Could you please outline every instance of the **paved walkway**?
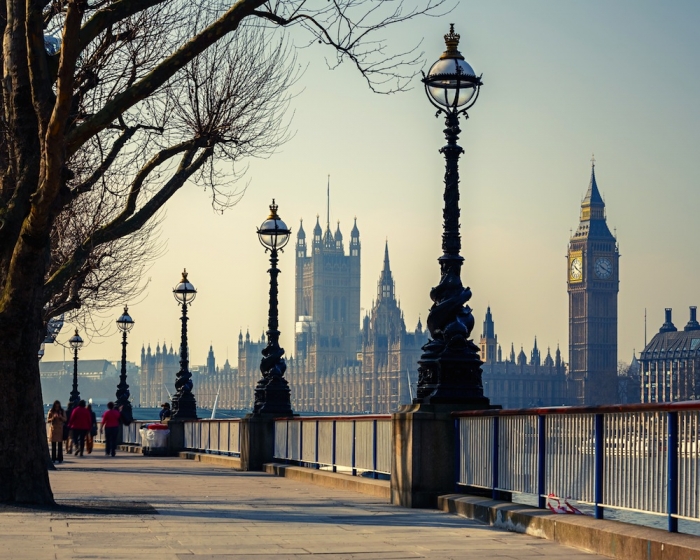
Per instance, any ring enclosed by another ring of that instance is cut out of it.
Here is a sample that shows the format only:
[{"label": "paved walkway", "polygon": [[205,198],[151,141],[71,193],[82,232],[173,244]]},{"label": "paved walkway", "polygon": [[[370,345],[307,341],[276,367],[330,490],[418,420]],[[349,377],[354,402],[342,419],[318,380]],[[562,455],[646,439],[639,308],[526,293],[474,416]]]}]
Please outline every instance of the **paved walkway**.
[{"label": "paved walkway", "polygon": [[541,559],[588,560],[601,558],[536,538],[501,531],[458,516],[430,510],[408,510],[363,495],[313,486],[266,474],[243,473],[176,458],[151,458],[125,454],[112,458],[95,453],[82,459],[71,457],[50,476],[56,498],[63,507],[54,511],[8,508],[0,509],[0,559],[47,559],[90,558],[167,560],[284,559],[308,560],[314,554],[325,560],[356,559],[401,559],[420,558],[439,559],[520,560]]}]

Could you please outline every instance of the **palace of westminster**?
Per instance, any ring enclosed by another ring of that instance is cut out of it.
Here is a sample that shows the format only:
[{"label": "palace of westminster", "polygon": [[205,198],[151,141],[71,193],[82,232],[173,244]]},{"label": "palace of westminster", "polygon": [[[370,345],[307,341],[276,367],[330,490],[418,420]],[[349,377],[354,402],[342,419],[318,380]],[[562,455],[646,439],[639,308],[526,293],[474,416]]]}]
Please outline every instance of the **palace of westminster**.
[{"label": "palace of westminster", "polygon": [[[487,310],[480,339],[484,389],[491,402],[509,408],[567,405],[597,405],[621,402],[650,402],[698,398],[700,389],[700,325],[695,319],[695,308],[691,308],[691,320],[683,332],[677,332],[667,309],[667,322],[627,370],[619,374],[617,360],[617,299],[619,287],[619,248],[606,222],[605,205],[597,186],[593,164],[589,186],[581,205],[580,222],[569,242],[567,262],[567,288],[569,296],[569,364],[563,362],[559,348],[542,356],[536,340],[528,358],[522,347],[517,355],[513,344],[505,354],[498,342],[491,308]],[[418,359],[430,333],[419,322],[409,331],[396,296],[387,244],[372,310],[360,317],[361,242],[357,222],[352,228],[347,252],[339,225],[334,234],[327,223],[324,231],[317,220],[308,245],[306,232],[300,225],[295,244],[295,338],[293,352],[288,352],[286,377],[290,385],[293,410],[297,412],[352,413],[388,413],[411,401],[416,389]],[[206,367],[192,368],[195,395],[200,407],[211,408],[217,395],[219,409],[246,410],[252,408],[254,388],[260,377],[259,365],[266,335],[256,340],[240,332],[238,340],[238,363],[217,368],[213,350],[210,346]],[[152,352],[150,345],[141,352],[140,406],[154,407],[167,400],[179,367],[179,355],[164,345]]]}]

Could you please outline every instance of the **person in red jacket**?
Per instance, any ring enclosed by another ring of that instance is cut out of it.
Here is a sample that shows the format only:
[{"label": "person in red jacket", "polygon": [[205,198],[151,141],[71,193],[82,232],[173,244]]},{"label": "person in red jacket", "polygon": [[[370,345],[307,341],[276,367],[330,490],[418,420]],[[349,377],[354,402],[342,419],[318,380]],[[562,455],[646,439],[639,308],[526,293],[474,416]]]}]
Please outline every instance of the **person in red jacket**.
[{"label": "person in red jacket", "polygon": [[84,400],[80,400],[77,406],[70,415],[69,424],[70,429],[73,430],[73,438],[76,444],[75,456],[83,456],[86,435],[90,431],[92,423],[92,416],[86,407],[86,403]]},{"label": "person in red jacket", "polygon": [[115,409],[113,401],[107,404],[107,410],[103,413],[101,427],[104,428],[105,436],[105,455],[115,457],[117,442],[121,415],[119,410]]}]

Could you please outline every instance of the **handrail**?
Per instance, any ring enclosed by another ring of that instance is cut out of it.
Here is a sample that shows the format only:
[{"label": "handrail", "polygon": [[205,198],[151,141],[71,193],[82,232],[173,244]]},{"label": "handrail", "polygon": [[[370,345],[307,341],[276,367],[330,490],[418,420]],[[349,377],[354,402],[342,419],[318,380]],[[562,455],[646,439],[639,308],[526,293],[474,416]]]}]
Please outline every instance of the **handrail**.
[{"label": "handrail", "polygon": [[391,414],[378,415],[326,416],[299,416],[275,419],[275,439],[274,458],[294,464],[364,476],[371,475],[374,479],[389,476],[391,469]]},{"label": "handrail", "polygon": [[466,411],[453,413],[455,425],[455,447],[458,451],[455,483],[461,487],[490,490],[495,499],[511,493],[530,495],[544,508],[548,495],[593,506],[595,517],[603,519],[605,510],[622,510],[666,517],[669,531],[678,532],[678,519],[700,521],[700,506],[694,498],[700,490],[700,480],[697,474],[700,467],[700,401],[691,402],[590,407],[554,407],[511,410]]},{"label": "handrail", "polygon": [[328,416],[304,416],[282,417],[278,420],[301,421],[312,421],[323,420],[344,421],[367,420],[390,420],[393,416],[390,414],[374,414],[362,415],[358,414],[358,415]]},{"label": "handrail", "polygon": [[548,415],[587,414],[621,413],[638,412],[663,412],[694,410],[700,410],[700,401],[685,401],[670,403],[653,403],[606,405],[600,406],[572,406],[544,407],[520,409],[493,409],[460,411],[451,413],[453,417],[492,416]]}]

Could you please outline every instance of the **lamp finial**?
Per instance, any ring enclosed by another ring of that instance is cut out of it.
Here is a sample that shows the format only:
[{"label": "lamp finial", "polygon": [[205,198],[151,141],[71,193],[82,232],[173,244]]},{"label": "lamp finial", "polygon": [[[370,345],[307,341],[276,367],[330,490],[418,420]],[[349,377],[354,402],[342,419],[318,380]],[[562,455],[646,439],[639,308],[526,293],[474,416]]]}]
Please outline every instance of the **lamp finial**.
[{"label": "lamp finial", "polygon": [[464,60],[464,58],[459,51],[457,47],[458,47],[460,39],[460,35],[454,32],[454,25],[455,24],[451,23],[449,33],[443,36],[445,41],[446,47],[446,51],[441,55],[440,59],[446,59],[448,58]]},{"label": "lamp finial", "polygon": [[269,206],[270,212],[270,216],[269,214],[268,219],[279,219],[279,217],[277,213],[278,206],[275,202],[275,200],[273,197],[272,202],[273,203]]}]

